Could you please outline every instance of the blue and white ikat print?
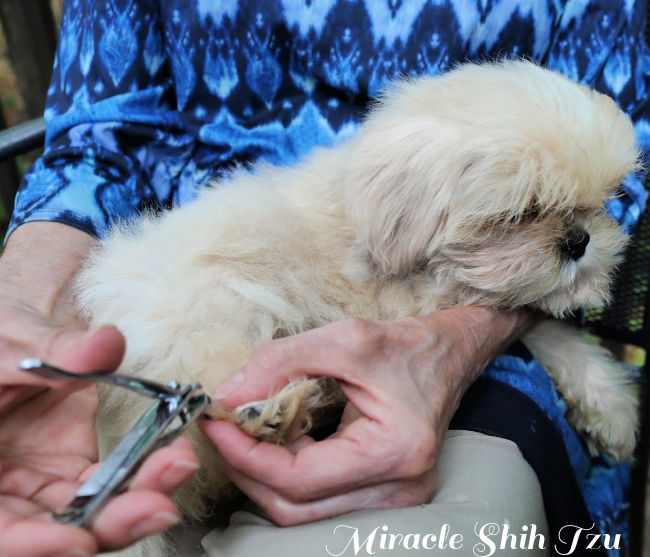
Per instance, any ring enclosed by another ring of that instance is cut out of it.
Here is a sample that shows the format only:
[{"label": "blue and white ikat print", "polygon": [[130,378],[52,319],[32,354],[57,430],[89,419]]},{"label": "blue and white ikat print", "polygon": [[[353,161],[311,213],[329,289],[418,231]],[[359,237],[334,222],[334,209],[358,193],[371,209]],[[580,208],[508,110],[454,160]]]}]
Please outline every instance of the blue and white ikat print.
[{"label": "blue and white ikat print", "polygon": [[[101,237],[116,220],[132,217],[145,207],[174,207],[190,201],[211,177],[218,176],[235,165],[261,159],[277,164],[292,164],[316,145],[332,145],[353,133],[368,102],[390,80],[403,75],[438,74],[463,61],[525,56],[610,95],[633,118],[643,151],[650,152],[650,110],[647,100],[650,84],[650,56],[644,41],[645,1],[634,0],[66,0],[57,56],[45,114],[48,124],[46,151],[27,175],[16,201],[11,228],[35,220],[60,221]],[[604,531],[624,528],[623,486],[628,482],[629,469],[590,460],[577,436],[564,419],[564,405],[539,366],[511,357],[499,358],[488,373],[528,394],[549,414],[563,434],[590,510]],[[609,204],[610,213],[629,231],[633,228],[645,206],[647,195],[640,176],[629,176],[623,184],[623,195]]]},{"label": "blue and white ikat print", "polygon": [[[101,236],[116,218],[127,218],[143,206],[176,206],[194,197],[207,178],[236,164],[261,158],[277,164],[291,164],[316,145],[332,144],[353,133],[366,104],[387,82],[402,75],[439,74],[460,61],[513,56],[528,57],[610,94],[634,119],[643,149],[650,149],[650,118],[646,102],[650,59],[642,37],[645,18],[643,1],[614,2],[589,0],[213,0],[67,0],[55,70],[47,106],[48,142],[46,153],[29,174],[17,200],[12,226],[36,219],[62,220]],[[610,203],[610,212],[627,228],[634,226],[647,198],[639,178],[631,177],[625,183],[626,196]]]}]

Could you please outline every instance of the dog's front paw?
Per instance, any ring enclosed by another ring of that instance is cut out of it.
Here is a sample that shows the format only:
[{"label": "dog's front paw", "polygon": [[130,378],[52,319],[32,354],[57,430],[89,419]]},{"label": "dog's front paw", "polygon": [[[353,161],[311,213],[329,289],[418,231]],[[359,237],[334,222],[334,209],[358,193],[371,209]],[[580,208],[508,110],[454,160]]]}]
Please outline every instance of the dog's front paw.
[{"label": "dog's front paw", "polygon": [[608,389],[598,393],[591,393],[589,404],[578,405],[574,410],[569,413],[569,419],[578,430],[587,434],[587,444],[592,454],[607,453],[619,461],[626,461],[632,458],[636,446],[639,423],[639,390],[638,385],[631,383],[619,385],[614,389]]},{"label": "dog's front paw", "polygon": [[227,415],[220,415],[215,417],[225,418],[235,423],[250,435],[260,440],[283,443],[296,439],[311,429],[314,413],[332,402],[332,393],[331,382],[327,380],[306,379],[292,382],[271,398],[247,403],[238,407]]}]

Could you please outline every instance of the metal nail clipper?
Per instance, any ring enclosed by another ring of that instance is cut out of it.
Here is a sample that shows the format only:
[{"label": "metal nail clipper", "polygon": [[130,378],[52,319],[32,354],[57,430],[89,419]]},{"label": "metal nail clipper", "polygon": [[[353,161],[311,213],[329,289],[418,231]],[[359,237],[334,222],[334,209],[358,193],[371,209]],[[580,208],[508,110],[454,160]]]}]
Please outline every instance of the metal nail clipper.
[{"label": "metal nail clipper", "polygon": [[166,385],[130,376],[106,372],[99,372],[78,374],[60,369],[32,357],[21,361],[19,367],[23,371],[51,379],[69,379],[99,382],[128,389],[138,394],[157,400],[139,419],[91,477],[80,487],[71,503],[60,513],[52,514],[56,521],[81,527],[87,527],[94,516],[108,501],[111,496],[120,492],[131,477],[151,452],[168,444],[181,435],[186,428],[204,413],[212,402],[199,384],[183,385],[173,382]]}]

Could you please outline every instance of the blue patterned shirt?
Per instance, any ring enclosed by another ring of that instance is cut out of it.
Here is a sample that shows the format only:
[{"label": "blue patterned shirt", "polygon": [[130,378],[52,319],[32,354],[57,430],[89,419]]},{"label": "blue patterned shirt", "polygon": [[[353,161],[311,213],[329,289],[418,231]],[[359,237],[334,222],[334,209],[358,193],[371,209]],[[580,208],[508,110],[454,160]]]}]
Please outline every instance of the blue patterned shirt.
[{"label": "blue patterned shirt", "polygon": [[[650,109],[646,100],[650,83],[650,57],[643,39],[646,3],[639,0],[253,0],[67,0],[46,110],[47,134],[45,153],[28,173],[16,200],[10,231],[22,223],[41,220],[62,222],[102,237],[116,220],[129,218],[145,208],[171,208],[193,199],[203,184],[237,164],[261,159],[282,165],[294,163],[316,145],[333,144],[353,133],[368,102],[389,80],[404,75],[437,74],[463,61],[509,56],[526,56],[607,93],[633,118],[643,151],[650,151]],[[538,402],[561,431],[590,510],[603,531],[621,531],[628,468],[590,459],[580,439],[565,419],[566,407],[539,365],[505,355],[494,362],[487,374],[519,389]],[[629,231],[645,207],[647,194],[639,177],[630,176],[624,183],[622,196],[609,204],[610,213]]]}]

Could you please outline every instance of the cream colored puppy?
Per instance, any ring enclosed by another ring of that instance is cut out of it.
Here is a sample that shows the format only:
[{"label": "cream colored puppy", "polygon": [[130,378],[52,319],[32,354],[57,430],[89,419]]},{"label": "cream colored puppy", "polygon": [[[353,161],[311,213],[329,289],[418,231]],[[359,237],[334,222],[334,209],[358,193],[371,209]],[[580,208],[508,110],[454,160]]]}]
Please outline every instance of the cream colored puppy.
[{"label": "cream colored puppy", "polygon": [[[379,320],[426,314],[451,305],[481,304],[506,308],[534,307],[558,318],[580,306],[602,306],[607,300],[610,277],[627,239],[602,208],[627,174],[637,169],[638,153],[632,123],[611,99],[525,61],[463,66],[440,77],[427,77],[395,84],[379,101],[353,139],[338,147],[316,150],[299,165],[286,169],[260,165],[252,172],[239,172],[183,208],[118,227],[89,258],[78,284],[78,300],[92,324],[113,323],[125,334],[129,345],[121,370],[160,381],[201,382],[209,392],[244,363],[261,343],[347,318]],[[603,349],[583,343],[579,331],[547,320],[528,334],[523,341],[546,367],[570,405],[573,423],[595,446],[623,459],[630,456],[635,446],[637,397],[628,377]],[[311,411],[329,395],[314,380],[289,386],[272,400],[247,405],[230,416],[252,434],[271,439],[303,427]],[[121,436],[147,403],[115,390],[103,392],[98,430],[105,448]],[[216,455],[194,431],[193,435],[205,469],[180,498],[184,513],[200,515],[205,497],[215,495],[225,482]]]}]

